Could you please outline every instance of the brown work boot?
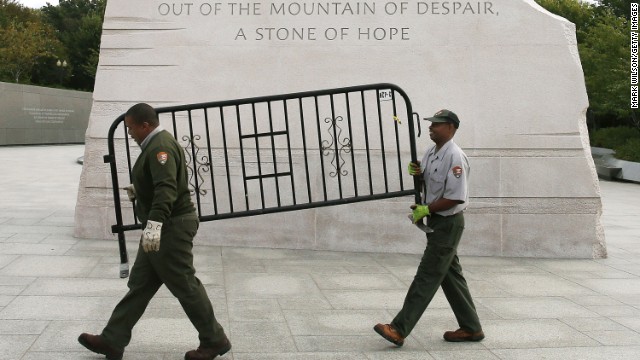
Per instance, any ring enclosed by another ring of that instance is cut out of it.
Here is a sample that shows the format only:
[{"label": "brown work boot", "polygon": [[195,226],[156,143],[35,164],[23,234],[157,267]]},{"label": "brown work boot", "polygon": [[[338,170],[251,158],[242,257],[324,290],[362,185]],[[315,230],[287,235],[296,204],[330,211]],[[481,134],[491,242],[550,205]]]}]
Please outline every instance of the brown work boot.
[{"label": "brown work boot", "polygon": [[82,333],[78,338],[79,343],[92,352],[100,354],[105,355],[107,360],[121,360],[123,356],[123,351],[118,350],[104,341],[102,337],[98,335],[93,335],[85,333]]},{"label": "brown work boot", "polygon": [[380,323],[374,326],[374,330],[380,335],[387,340],[395,344],[396,346],[401,347],[404,342],[404,338],[398,332],[391,324],[380,324]]},{"label": "brown work boot", "polygon": [[483,332],[484,331],[472,332],[461,328],[455,331],[449,331],[445,332],[443,336],[444,340],[451,342],[477,341],[483,340],[485,336]]},{"label": "brown work boot", "polygon": [[231,344],[226,336],[225,338],[217,343],[212,347],[198,347],[198,349],[189,351],[185,355],[184,360],[210,360],[214,359],[217,355],[223,355],[228,352],[232,348]]}]

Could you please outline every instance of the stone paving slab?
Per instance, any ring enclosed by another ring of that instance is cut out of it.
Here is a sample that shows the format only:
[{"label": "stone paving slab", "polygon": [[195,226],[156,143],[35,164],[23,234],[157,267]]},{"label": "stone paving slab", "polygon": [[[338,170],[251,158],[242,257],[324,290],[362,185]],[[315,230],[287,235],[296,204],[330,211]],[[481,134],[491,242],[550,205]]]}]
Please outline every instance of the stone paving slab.
[{"label": "stone paving slab", "polygon": [[[477,257],[463,256],[461,260],[487,336],[481,343],[452,344],[442,340],[442,332],[456,328],[456,320],[440,291],[401,349],[380,338],[371,328],[378,322],[389,322],[400,307],[421,257],[417,255],[206,246],[196,240],[194,261],[219,319],[233,343],[233,350],[219,359],[252,360],[315,360],[518,359],[640,359],[640,221],[640,203],[629,200],[640,197],[640,184],[600,181],[604,208],[603,215],[609,258],[593,260]],[[76,340],[80,332],[100,332],[115,305],[127,291],[126,280],[118,278],[119,259],[116,241],[73,238],[73,220],[80,166],[74,160],[83,154],[83,145],[64,146],[0,147],[0,162],[11,168],[0,175],[2,206],[0,210],[0,360],[102,359],[81,347]],[[163,286],[136,327],[124,359],[147,360],[182,359],[184,352],[197,346],[197,336],[176,299]],[[127,244],[131,260],[137,252],[136,234],[130,233]]]}]

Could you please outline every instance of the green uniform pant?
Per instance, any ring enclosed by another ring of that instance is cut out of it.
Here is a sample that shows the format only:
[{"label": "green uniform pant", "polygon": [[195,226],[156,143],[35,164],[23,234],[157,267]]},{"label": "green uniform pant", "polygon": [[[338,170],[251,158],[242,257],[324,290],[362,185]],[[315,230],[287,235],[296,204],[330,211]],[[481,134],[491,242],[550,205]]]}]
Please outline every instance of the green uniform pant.
[{"label": "green uniform pant", "polygon": [[163,283],[169,290],[179,301],[189,319],[199,333],[200,346],[210,347],[225,337],[224,330],[215,318],[212,305],[202,284],[195,274],[192,251],[193,245],[193,238],[197,231],[199,224],[196,214],[191,214],[168,219],[163,225],[159,252],[146,253],[139,247],[136,259],[131,271],[128,283],[129,291],[115,308],[106,326],[101,334],[106,342],[122,351],[130,342],[132,329],[143,314],[148,304]]},{"label": "green uniform pant", "polygon": [[455,315],[460,328],[475,332],[481,331],[481,325],[457,256],[457,248],[464,229],[464,218],[462,212],[452,216],[445,217],[436,215],[429,218],[428,224],[435,232],[427,234],[427,245],[413,281],[408,291],[402,308],[392,322],[393,327],[404,337],[408,336],[413,329],[435,295],[439,287],[441,287]]}]

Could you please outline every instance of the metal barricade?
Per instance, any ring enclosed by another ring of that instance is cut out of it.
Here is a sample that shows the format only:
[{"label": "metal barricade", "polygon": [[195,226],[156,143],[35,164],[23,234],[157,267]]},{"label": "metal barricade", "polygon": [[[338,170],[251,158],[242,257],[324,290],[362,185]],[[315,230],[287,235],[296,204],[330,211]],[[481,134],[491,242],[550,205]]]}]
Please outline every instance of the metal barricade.
[{"label": "metal barricade", "polygon": [[[416,160],[414,116],[409,98],[401,88],[392,84],[368,85],[214,102],[156,108],[162,126],[172,133],[185,150],[190,188],[200,221],[208,221],[414,195],[416,204],[420,202],[420,181],[406,174],[406,163]],[[120,277],[128,276],[128,260],[124,231],[142,228],[132,204],[120,195],[121,184],[129,185],[132,165],[139,151],[138,147],[131,147],[122,114],[112,124],[108,137],[108,153],[103,159],[111,168],[116,221],[111,231],[118,234],[121,262]],[[132,209],[125,214],[122,207]]]}]

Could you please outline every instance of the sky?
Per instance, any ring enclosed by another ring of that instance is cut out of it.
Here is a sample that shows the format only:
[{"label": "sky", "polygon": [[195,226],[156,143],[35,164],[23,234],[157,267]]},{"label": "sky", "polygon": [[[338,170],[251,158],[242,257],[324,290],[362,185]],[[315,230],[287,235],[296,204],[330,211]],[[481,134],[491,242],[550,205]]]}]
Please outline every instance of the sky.
[{"label": "sky", "polygon": [[17,0],[19,1],[17,2],[30,8],[40,8],[48,3],[52,5],[58,5],[59,1],[57,0]]}]

